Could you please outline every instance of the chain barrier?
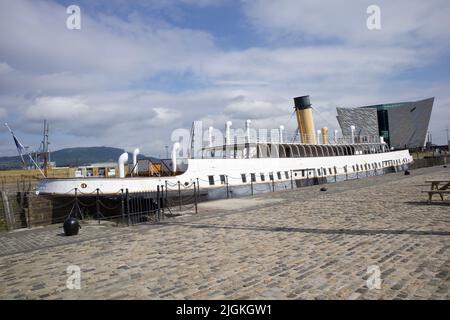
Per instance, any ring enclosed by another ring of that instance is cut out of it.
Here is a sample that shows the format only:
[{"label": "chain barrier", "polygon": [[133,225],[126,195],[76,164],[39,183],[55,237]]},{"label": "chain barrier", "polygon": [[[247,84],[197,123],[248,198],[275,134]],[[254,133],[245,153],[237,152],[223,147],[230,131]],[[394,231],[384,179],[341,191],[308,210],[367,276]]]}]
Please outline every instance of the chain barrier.
[{"label": "chain barrier", "polygon": [[[312,169],[296,170],[260,174],[254,173],[239,177],[223,175],[216,175],[209,179],[197,178],[188,182],[177,181],[173,182],[166,180],[154,191],[131,192],[127,189],[121,189],[114,193],[104,193],[99,189],[89,192],[84,192],[76,188],[70,190],[63,194],[63,197],[54,200],[51,207],[54,212],[62,211],[66,208],[71,208],[67,216],[55,216],[48,220],[54,223],[62,221],[66,218],[73,216],[82,219],[88,219],[93,218],[99,222],[109,220],[114,221],[118,224],[132,225],[141,223],[162,221],[168,215],[174,214],[178,210],[181,214],[183,211],[194,210],[198,214],[198,203],[211,196],[209,191],[200,192],[200,184],[215,185],[217,190],[214,197],[219,198],[239,197],[302,187],[310,185],[358,179],[365,177],[382,175],[393,170],[397,172],[408,167],[403,164],[391,164],[382,166],[375,164],[369,164],[341,167],[332,167],[331,174],[329,168],[319,168],[319,176],[316,172],[309,174]],[[28,209],[29,198],[33,192],[28,190],[21,194],[25,200],[19,202],[24,209]],[[243,181],[237,186],[235,181]],[[262,180],[263,176],[265,181],[256,182],[256,180]],[[284,179],[279,179],[280,175]]]}]

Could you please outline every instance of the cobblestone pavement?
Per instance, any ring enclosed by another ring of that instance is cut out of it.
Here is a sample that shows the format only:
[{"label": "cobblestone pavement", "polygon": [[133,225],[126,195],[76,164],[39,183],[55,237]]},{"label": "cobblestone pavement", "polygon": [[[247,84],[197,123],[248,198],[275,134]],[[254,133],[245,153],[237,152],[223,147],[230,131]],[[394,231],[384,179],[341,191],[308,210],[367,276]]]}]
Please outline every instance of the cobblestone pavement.
[{"label": "cobblestone pavement", "polygon": [[[439,167],[414,170],[409,177],[400,173],[327,185],[328,191],[320,192],[318,186],[261,195],[252,198],[225,200],[201,204],[199,215],[165,220],[163,224],[121,228],[91,225],[85,226],[77,237],[61,237],[61,228],[53,226],[41,229],[0,235],[0,298],[27,299],[265,299],[449,299],[450,267],[450,201],[427,205],[424,181],[433,178],[450,178],[450,170]],[[69,290],[66,286],[68,265],[78,265],[81,271],[81,290]],[[381,289],[368,289],[377,272],[367,272],[369,265],[380,269]]]}]

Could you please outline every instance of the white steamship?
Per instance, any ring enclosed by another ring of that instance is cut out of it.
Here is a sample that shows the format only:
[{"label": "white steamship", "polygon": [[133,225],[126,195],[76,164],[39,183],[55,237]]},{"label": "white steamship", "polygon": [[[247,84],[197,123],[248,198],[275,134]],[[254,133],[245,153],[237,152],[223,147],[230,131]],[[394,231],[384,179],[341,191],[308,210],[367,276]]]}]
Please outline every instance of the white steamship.
[{"label": "white steamship", "polygon": [[225,140],[215,144],[211,141],[197,152],[183,159],[178,156],[179,143],[173,144],[172,157],[165,171],[161,170],[156,176],[139,176],[136,157],[137,151],[133,155],[133,167],[130,175],[125,176],[125,165],[128,161],[128,153],[122,154],[118,161],[119,169],[119,178],[93,177],[54,179],[43,179],[38,182],[37,194],[52,196],[75,196],[91,195],[100,191],[102,195],[113,195],[124,190],[131,192],[154,191],[164,186],[180,184],[192,187],[194,181],[199,188],[212,190],[226,186],[251,186],[274,184],[301,186],[311,184],[324,183],[354,176],[362,176],[385,173],[405,169],[413,160],[408,150],[391,150],[381,137],[366,137],[354,136],[354,129],[351,136],[338,138],[336,132],[332,138],[328,136],[327,127],[315,132],[312,109],[309,96],[294,98],[295,109],[298,125],[298,133],[295,139],[283,138],[283,126],[280,127],[278,136],[269,138],[250,134],[250,121],[247,121],[244,135],[230,135],[231,122],[227,122]]}]

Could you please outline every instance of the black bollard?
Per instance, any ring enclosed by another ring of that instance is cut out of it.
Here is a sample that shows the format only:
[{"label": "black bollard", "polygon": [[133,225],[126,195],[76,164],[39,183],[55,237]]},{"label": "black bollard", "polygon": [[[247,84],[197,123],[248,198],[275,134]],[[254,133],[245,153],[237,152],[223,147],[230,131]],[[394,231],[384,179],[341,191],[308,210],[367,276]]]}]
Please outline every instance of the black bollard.
[{"label": "black bollard", "polygon": [[409,170],[405,170],[404,176],[405,175],[410,175],[410,174]]},{"label": "black bollard", "polygon": [[69,218],[65,220],[63,226],[64,232],[66,236],[70,236],[77,235],[81,227],[78,220],[74,218],[70,217]]},{"label": "black bollard", "polygon": [[323,187],[319,190],[322,191],[327,191],[327,188],[325,187]]}]

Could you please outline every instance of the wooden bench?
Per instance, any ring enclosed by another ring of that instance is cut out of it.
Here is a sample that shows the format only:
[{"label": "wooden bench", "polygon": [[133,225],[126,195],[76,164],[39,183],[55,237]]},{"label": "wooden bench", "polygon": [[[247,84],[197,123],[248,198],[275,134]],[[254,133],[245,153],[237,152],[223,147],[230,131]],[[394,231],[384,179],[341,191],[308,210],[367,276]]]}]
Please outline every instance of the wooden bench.
[{"label": "wooden bench", "polygon": [[[431,190],[445,190],[449,188],[450,184],[450,180],[428,180],[424,182],[427,183],[431,183]],[[443,186],[439,187],[439,186],[441,183],[444,184]]]},{"label": "wooden bench", "polygon": [[[450,180],[427,180],[426,183],[430,183],[431,185],[431,190],[429,191],[422,191],[428,193],[429,198],[427,203],[431,203],[433,195],[438,194],[440,195],[442,201],[444,200],[443,195],[446,194],[450,194]],[[439,185],[444,184],[441,186]]]},{"label": "wooden bench", "polygon": [[431,203],[432,201],[432,196],[436,194],[439,194],[440,196],[442,201],[444,200],[443,195],[446,194],[450,194],[450,190],[433,190],[431,191],[424,191],[422,192],[428,193],[429,199],[428,198],[428,203]]}]

